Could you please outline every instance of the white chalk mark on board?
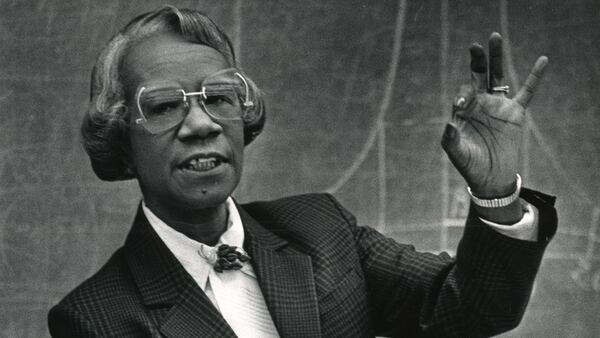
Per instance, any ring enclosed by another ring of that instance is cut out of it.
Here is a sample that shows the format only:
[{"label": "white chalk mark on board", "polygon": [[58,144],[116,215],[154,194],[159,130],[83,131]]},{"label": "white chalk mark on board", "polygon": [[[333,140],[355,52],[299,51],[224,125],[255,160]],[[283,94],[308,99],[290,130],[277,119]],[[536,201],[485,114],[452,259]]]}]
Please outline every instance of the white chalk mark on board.
[{"label": "white chalk mark on board", "polygon": [[47,1],[48,0],[40,0],[38,3],[37,9],[36,7],[37,12],[42,12],[44,9],[46,5]]},{"label": "white chalk mark on board", "polygon": [[[13,267],[9,264],[8,260],[7,249],[8,245],[5,236],[6,227],[0,227],[0,270],[4,267],[8,270],[8,274],[13,275],[15,274]],[[8,221],[8,216],[11,212],[12,208],[16,203],[16,199],[12,199],[9,203],[9,205],[5,207],[3,211],[4,213],[2,219],[2,224],[5,225],[9,224]]]},{"label": "white chalk mark on board", "polygon": [[237,61],[239,64],[241,61],[241,42],[242,30],[243,8],[243,4],[242,0],[235,0],[233,7],[233,20],[234,24],[233,27],[233,45]]},{"label": "white chalk mark on board", "polygon": [[[501,0],[499,7],[501,34],[503,38],[503,56],[506,60],[506,63],[508,70],[509,77],[515,93],[520,85],[517,73],[514,66],[508,26],[508,12],[506,0]],[[529,176],[530,139],[529,141],[530,134],[528,128],[523,135],[521,155],[523,166],[521,169],[521,176],[527,180]],[[528,120],[531,115],[527,113]]]},{"label": "white chalk mark on board", "polygon": [[[390,104],[396,76],[402,43],[402,36],[405,24],[405,18],[407,6],[406,0],[400,0],[398,8],[394,38],[389,70],[383,97],[377,116],[363,147],[351,165],[340,177],[333,185],[326,189],[327,192],[334,193],[347,183],[349,179],[353,176],[365,160],[368,154],[372,148],[379,133],[385,122],[384,118]],[[378,211],[378,220],[382,226],[385,222],[385,205],[380,205]],[[379,190],[379,201],[386,198],[385,191]]]},{"label": "white chalk mark on board", "polygon": [[[528,110],[526,114],[526,119],[528,127],[528,132],[532,134],[538,143],[541,149],[548,157],[552,165],[560,176],[568,185],[571,189],[579,198],[592,205],[596,205],[599,203],[594,203],[590,197],[585,192],[585,191],[574,182],[571,177],[563,167],[552,149],[539,129],[530,112]],[[504,56],[506,60],[506,64],[508,69],[508,73],[514,92],[518,91],[520,84],[517,73],[515,69],[514,63],[510,46],[510,41],[508,28],[507,7],[507,0],[500,1],[501,31],[504,41],[503,47],[505,52]],[[527,168],[529,156],[527,151],[523,158]]]},{"label": "white chalk mark on board", "polygon": [[[587,235],[588,241],[586,251],[583,255],[577,254],[579,263],[579,267],[571,272],[571,277],[577,285],[585,289],[591,289],[595,291],[600,291],[600,270],[595,270],[594,263],[594,254],[596,246],[600,238],[600,208],[596,206],[593,208],[590,226]],[[547,156],[558,174],[575,194],[581,200],[592,205],[597,205],[571,177],[563,167],[552,149],[541,132],[529,111],[526,111],[526,118],[528,129],[525,134],[527,136],[531,133],[539,145],[541,149]],[[504,48],[506,62],[511,83],[515,92],[518,91],[520,84],[517,73],[515,69],[511,51],[508,27],[507,0],[501,0],[500,5],[500,10],[501,32],[505,41]],[[529,143],[527,137],[525,144],[523,158],[526,164],[525,168],[528,169],[529,151]],[[572,233],[567,233],[559,231],[559,233],[573,235]]]},{"label": "white chalk mark on board", "polygon": [[578,266],[575,270],[571,271],[570,275],[577,285],[584,289],[591,289],[595,291],[600,291],[600,265],[595,265],[595,259],[596,245],[600,240],[600,208],[596,207],[592,213],[592,220],[588,232],[585,237],[588,239],[585,255],[578,257]]},{"label": "white chalk mark on board", "polygon": [[386,156],[385,152],[386,148],[385,127],[385,121],[383,118],[377,122],[379,123],[378,130],[378,186],[379,190],[378,199],[379,204],[378,213],[378,224],[382,233],[385,233],[386,227],[387,199],[386,160]]},{"label": "white chalk mark on board", "polygon": [[[441,119],[447,119],[444,107],[450,99],[448,91],[448,61],[449,39],[449,35],[448,0],[442,0],[441,4],[440,15],[441,28],[440,39],[440,90],[441,88],[440,103]],[[440,251],[448,251],[448,229],[451,225],[449,218],[450,197],[449,176],[449,161],[446,156],[444,151],[441,151],[442,157],[441,162],[442,168],[441,181],[442,213],[441,211],[442,218],[440,234]]]},{"label": "white chalk mark on board", "polygon": [[3,94],[5,95],[0,96],[0,102],[3,101],[9,97],[13,94],[13,91],[11,90],[5,93]]}]

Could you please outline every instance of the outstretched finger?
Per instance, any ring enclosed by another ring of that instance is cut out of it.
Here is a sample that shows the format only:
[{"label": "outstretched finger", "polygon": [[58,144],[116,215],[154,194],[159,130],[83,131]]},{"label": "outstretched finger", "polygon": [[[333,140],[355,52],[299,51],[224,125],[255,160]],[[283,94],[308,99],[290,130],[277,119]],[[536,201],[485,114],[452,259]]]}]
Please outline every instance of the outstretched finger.
[{"label": "outstretched finger", "polygon": [[489,41],[489,85],[488,89],[492,92],[495,87],[501,87],[504,83],[503,67],[502,42],[502,38],[500,34],[496,32],[491,34]]},{"label": "outstretched finger", "polygon": [[471,57],[471,64],[470,62],[472,85],[474,90],[479,91],[487,91],[487,61],[484,49],[480,44],[474,43],[469,49]]},{"label": "outstretched finger", "polygon": [[526,107],[532,98],[537,87],[542,79],[548,60],[547,56],[540,56],[537,60],[526,80],[524,84],[517,93],[514,98],[521,106]]}]

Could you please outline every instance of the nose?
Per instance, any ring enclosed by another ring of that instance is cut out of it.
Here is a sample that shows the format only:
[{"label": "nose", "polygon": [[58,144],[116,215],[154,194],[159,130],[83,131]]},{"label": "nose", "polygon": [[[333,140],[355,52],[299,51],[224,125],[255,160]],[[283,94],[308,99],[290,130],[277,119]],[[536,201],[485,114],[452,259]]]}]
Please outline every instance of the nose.
[{"label": "nose", "polygon": [[215,137],[220,134],[223,130],[222,126],[213,120],[207,113],[197,100],[193,99],[190,102],[190,107],[188,113],[182,122],[178,130],[177,137],[182,140],[193,138],[207,139],[208,138]]}]

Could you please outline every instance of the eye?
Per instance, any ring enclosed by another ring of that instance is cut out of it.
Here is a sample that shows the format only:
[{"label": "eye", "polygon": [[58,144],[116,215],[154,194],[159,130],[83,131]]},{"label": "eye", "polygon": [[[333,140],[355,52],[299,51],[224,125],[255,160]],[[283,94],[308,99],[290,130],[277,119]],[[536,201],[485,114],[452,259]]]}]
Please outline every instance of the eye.
[{"label": "eye", "polygon": [[232,96],[233,95],[229,95],[222,93],[220,94],[211,94],[207,95],[206,99],[204,100],[207,105],[222,105],[227,104],[231,105],[234,104],[234,100]]},{"label": "eye", "polygon": [[139,99],[140,108],[147,118],[155,117],[159,117],[177,114],[185,110],[185,105],[183,96],[181,91],[171,87],[159,88],[149,90],[141,95]]},{"label": "eye", "polygon": [[180,110],[182,105],[183,105],[182,101],[178,100],[174,100],[172,101],[166,101],[158,103],[155,104],[151,106],[149,110],[149,114],[153,116],[166,115],[171,114]]}]

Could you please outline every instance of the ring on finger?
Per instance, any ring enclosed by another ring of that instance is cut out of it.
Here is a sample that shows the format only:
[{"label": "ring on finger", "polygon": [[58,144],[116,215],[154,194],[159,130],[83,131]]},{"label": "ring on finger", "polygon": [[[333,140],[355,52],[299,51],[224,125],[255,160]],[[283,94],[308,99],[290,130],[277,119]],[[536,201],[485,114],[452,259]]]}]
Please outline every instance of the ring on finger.
[{"label": "ring on finger", "polygon": [[454,107],[457,108],[463,108],[467,100],[465,97],[461,96],[460,96],[455,99]]},{"label": "ring on finger", "polygon": [[503,85],[505,86],[495,86],[491,88],[491,93],[499,93],[508,94],[510,90],[510,87],[507,85]]}]

